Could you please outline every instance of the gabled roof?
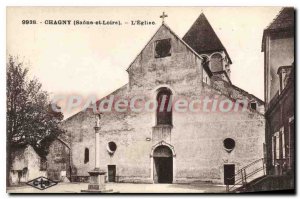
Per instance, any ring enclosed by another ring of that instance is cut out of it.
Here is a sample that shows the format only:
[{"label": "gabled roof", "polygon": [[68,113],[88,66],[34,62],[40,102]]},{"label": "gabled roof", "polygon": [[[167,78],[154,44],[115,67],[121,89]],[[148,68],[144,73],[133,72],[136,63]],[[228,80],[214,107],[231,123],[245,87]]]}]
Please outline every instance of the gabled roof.
[{"label": "gabled roof", "polygon": [[[126,84],[119,88],[115,90],[109,94],[96,101],[96,106],[99,107],[100,102],[108,97],[112,95],[116,95],[119,92],[127,88],[128,84],[127,82]],[[88,108],[85,110],[86,109],[81,110],[67,118],[62,121],[62,123],[66,123],[66,122],[70,121],[77,116],[79,116],[79,115],[89,111],[93,111],[92,108]],[[69,147],[68,141],[60,136],[58,139],[60,141],[65,142],[65,144]]]},{"label": "gabled roof", "polygon": [[59,141],[69,149],[70,149],[70,144],[66,141],[60,137],[58,137],[55,139]]},{"label": "gabled roof", "polygon": [[[162,27],[163,27],[167,28],[172,35],[180,41],[183,45],[187,47],[187,49],[191,51],[195,56],[202,60],[202,57],[190,46],[174,32],[164,23],[163,23],[151,38],[140,52],[136,57],[130,64],[128,68],[125,70],[128,71],[131,66],[135,61],[138,57],[143,51],[153,38]],[[204,66],[203,66],[205,70],[208,74],[210,77],[212,74],[209,68]]]},{"label": "gabled roof", "polygon": [[199,54],[205,53],[209,53],[219,51],[225,51],[230,63],[232,63],[232,62],[225,48],[216,34],[212,27],[203,13],[200,14],[200,15],[185,35],[184,34],[183,40],[190,46]]},{"label": "gabled roof", "polygon": [[295,19],[294,13],[295,11],[293,7],[286,7],[284,8],[283,8],[267,28],[264,30],[262,42],[262,51],[264,51],[265,47],[265,40],[266,34],[270,33],[271,32],[289,31],[293,32],[294,30],[295,22],[294,17]]},{"label": "gabled roof", "polygon": [[292,7],[286,7],[282,9],[276,17],[266,29],[267,30],[272,30],[285,28],[289,28],[294,27],[294,8]]}]

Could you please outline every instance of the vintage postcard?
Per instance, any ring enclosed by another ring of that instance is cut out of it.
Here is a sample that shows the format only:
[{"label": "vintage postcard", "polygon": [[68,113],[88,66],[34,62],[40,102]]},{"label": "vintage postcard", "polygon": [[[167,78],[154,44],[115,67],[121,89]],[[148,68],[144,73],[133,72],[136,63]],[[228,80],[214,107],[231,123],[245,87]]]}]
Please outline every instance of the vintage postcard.
[{"label": "vintage postcard", "polygon": [[6,112],[7,138],[7,166],[6,177],[8,193],[212,193],[295,192],[295,103],[294,99],[295,69],[295,9],[291,7],[7,7]]}]

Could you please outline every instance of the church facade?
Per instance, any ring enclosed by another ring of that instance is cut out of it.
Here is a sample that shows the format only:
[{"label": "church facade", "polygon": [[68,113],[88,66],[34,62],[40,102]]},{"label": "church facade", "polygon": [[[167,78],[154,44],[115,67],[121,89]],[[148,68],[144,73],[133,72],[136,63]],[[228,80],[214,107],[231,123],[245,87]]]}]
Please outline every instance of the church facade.
[{"label": "church facade", "polygon": [[[232,84],[230,77],[231,58],[206,18],[202,13],[181,40],[166,24],[162,24],[140,53],[128,67],[129,82],[114,92],[98,101],[96,105],[100,106],[110,101],[111,97],[127,99],[140,99],[135,102],[158,102],[158,106],[151,111],[136,111],[125,109],[118,111],[101,111],[100,130],[100,143],[95,143],[95,120],[96,114],[90,109],[78,113],[65,120],[62,125],[66,132],[70,148],[71,179],[87,179],[89,173],[95,166],[95,144],[99,146],[100,169],[106,171],[107,182],[163,183],[181,183],[202,181],[224,184],[224,176],[232,176],[246,165],[263,157],[265,123],[263,113],[263,101]],[[208,106],[198,111],[180,111],[186,107],[193,107],[197,104],[202,107],[204,103]],[[171,106],[161,108],[162,101]],[[176,106],[182,109],[175,110]],[[248,103],[236,103],[240,101]],[[140,107],[137,103],[135,108]]]}]

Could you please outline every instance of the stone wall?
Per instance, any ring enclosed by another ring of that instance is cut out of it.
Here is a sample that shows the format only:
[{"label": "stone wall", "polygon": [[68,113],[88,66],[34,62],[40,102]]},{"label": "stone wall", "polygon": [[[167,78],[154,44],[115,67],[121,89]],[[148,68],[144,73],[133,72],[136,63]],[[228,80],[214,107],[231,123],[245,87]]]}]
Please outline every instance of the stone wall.
[{"label": "stone wall", "polygon": [[49,148],[49,152],[46,158],[47,160],[47,175],[49,179],[56,181],[62,181],[67,180],[63,178],[67,178],[70,179],[70,157],[69,153],[70,153],[68,146],[62,141],[58,139],[55,139],[51,144]]},{"label": "stone wall", "polygon": [[[62,126],[66,131],[69,136],[70,142],[71,154],[71,158],[72,176],[87,176],[88,174],[87,172],[95,168],[95,147],[94,149],[95,144],[95,133],[93,128],[95,123],[95,115],[91,112],[87,111],[85,112],[80,112],[65,121]],[[84,161],[84,152],[85,148],[89,148],[90,161],[85,164]]]},{"label": "stone wall", "polygon": [[[192,86],[201,88],[203,76],[203,69],[201,65],[202,59],[197,55],[186,45],[166,26],[161,26],[160,28],[143,50],[137,57],[127,70],[129,74],[129,88],[135,92],[140,91],[144,93],[157,87],[165,84],[170,85],[177,90],[184,90],[188,89]],[[155,40],[167,39],[171,37],[171,56],[162,58],[155,58],[154,54]]]}]

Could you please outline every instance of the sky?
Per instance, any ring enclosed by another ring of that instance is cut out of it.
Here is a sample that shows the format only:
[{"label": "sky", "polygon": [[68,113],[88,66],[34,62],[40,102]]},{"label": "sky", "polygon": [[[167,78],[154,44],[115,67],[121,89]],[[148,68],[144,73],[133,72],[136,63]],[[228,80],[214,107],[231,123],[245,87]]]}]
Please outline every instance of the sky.
[{"label": "sky", "polygon": [[[203,12],[228,52],[232,60],[231,71],[231,80],[233,84],[262,99],[264,95],[264,61],[261,46],[263,31],[272,21],[280,11],[281,7],[8,7],[7,12],[7,55],[18,56],[30,70],[29,76],[37,78],[43,84],[43,89],[49,92],[51,96],[60,95],[69,95],[74,94],[84,96],[95,95],[100,98],[105,96],[128,82],[128,75],[126,71],[129,65],[140,52],[160,26],[161,22],[160,16],[163,11],[169,16],[164,21],[181,39],[202,12]],[[120,20],[124,25],[116,26],[82,25],[78,26],[70,25],[45,25],[45,20],[84,20],[88,21],[105,20]],[[134,26],[126,23],[132,20],[154,21],[155,25]],[[23,25],[21,20],[36,20],[39,24],[31,25]],[[77,111],[70,113],[65,113],[65,119]]]}]

